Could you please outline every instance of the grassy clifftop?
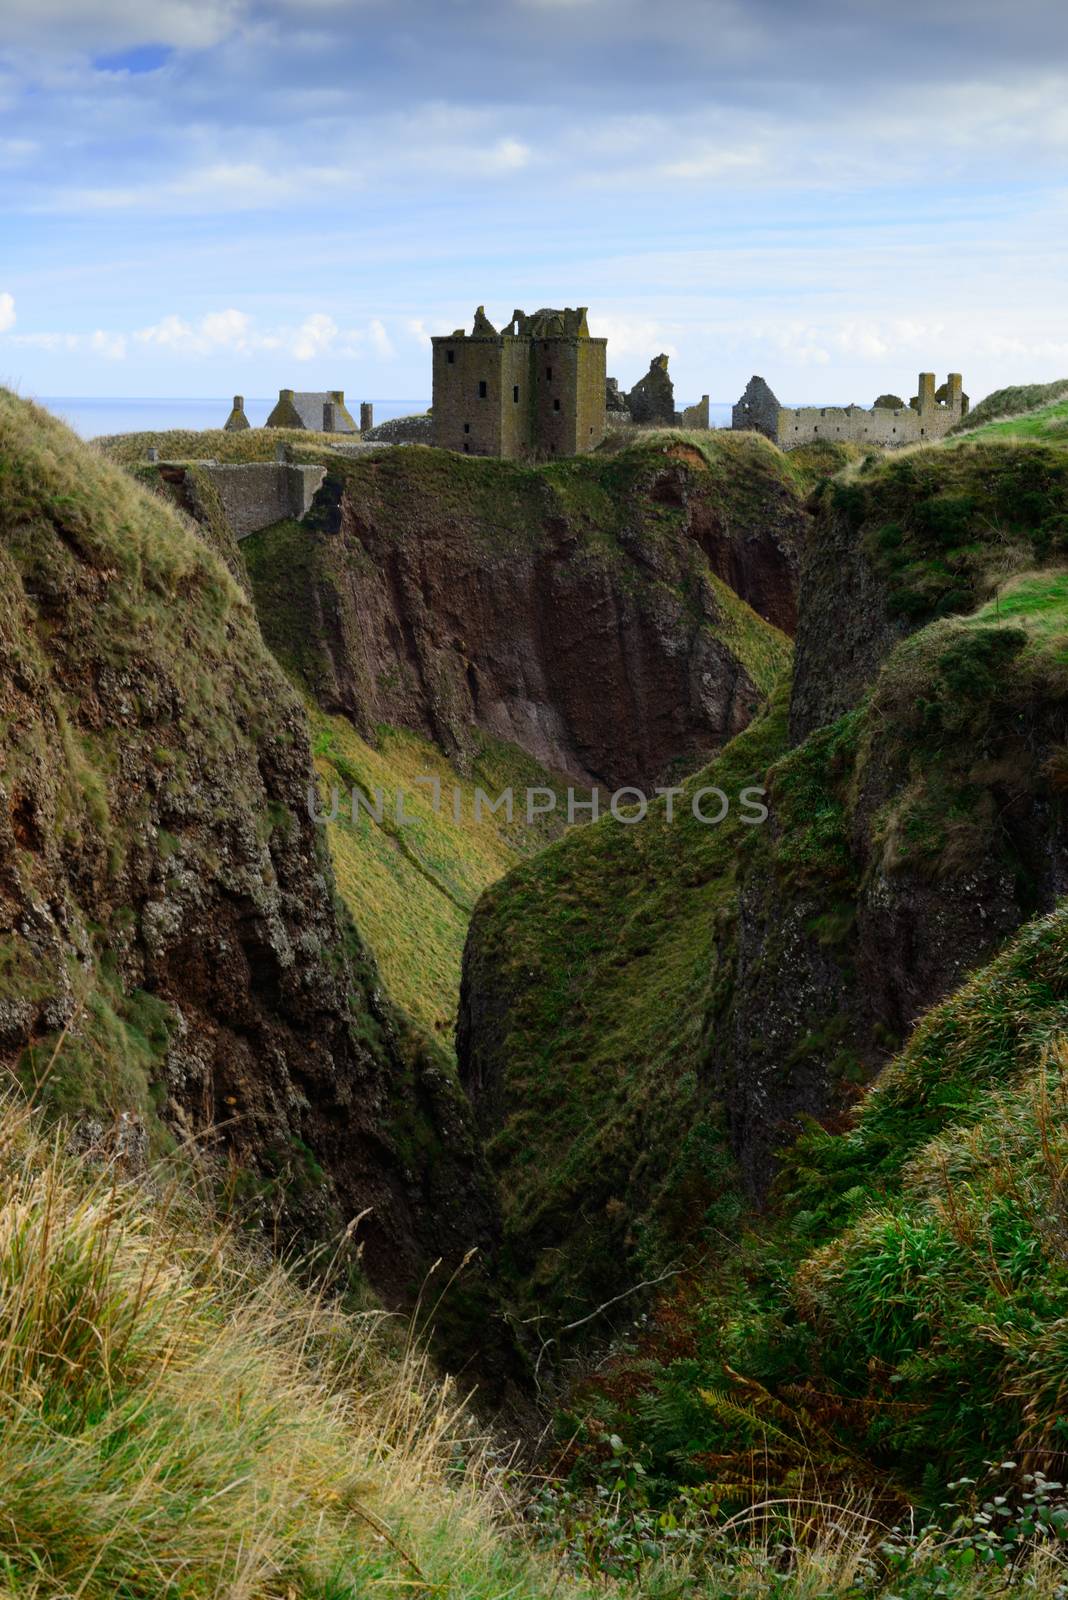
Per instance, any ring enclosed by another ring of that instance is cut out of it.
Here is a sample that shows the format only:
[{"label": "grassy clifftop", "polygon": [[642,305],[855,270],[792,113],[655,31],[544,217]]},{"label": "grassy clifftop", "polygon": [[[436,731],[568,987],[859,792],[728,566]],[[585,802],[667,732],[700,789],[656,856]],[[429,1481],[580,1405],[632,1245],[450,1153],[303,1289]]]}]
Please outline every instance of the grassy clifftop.
[{"label": "grassy clifftop", "polygon": [[[0,1061],[54,1108],[105,1126],[124,1117],[143,1128],[154,1148],[219,1127],[254,1203],[284,1230],[319,1238],[369,1206],[364,1257],[384,1289],[399,1298],[417,1290],[425,1262],[492,1239],[494,1211],[442,1056],[401,1025],[357,930],[337,899],[326,839],[307,814],[312,758],[305,710],[264,644],[251,601],[193,526],[42,412],[0,391]],[[407,1150],[421,1141],[428,1158],[418,1171],[407,1164]]]},{"label": "grassy clifftop", "polygon": [[531,1600],[553,1591],[573,1600],[589,1591],[525,1549],[517,1523],[491,1477],[460,1396],[432,1380],[425,1362],[377,1312],[345,1312],[227,1233],[185,1188],[188,1173],[157,1171],[154,1184],[132,1181],[118,1168],[66,1156],[34,1112],[0,1103],[0,1466],[4,1511],[0,1524],[0,1585],[7,1600],[152,1600],[242,1596],[246,1600],[399,1600],[415,1591],[486,1600],[504,1593]]},{"label": "grassy clifftop", "polygon": [[995,391],[978,404],[953,431],[954,435],[964,435],[978,432],[984,437],[1033,437],[1064,432],[1063,421],[1068,395],[1068,379],[1046,384],[1011,386]]},{"label": "grassy clifftop", "polygon": [[130,468],[144,464],[149,448],[157,449],[162,460],[179,461],[216,460],[222,463],[270,462],[275,460],[277,447],[284,444],[294,460],[333,460],[332,445],[351,441],[351,434],[311,433],[304,429],[251,428],[233,432],[222,429],[185,430],[179,429],[150,431],[98,437],[92,441],[91,448],[117,464]]}]

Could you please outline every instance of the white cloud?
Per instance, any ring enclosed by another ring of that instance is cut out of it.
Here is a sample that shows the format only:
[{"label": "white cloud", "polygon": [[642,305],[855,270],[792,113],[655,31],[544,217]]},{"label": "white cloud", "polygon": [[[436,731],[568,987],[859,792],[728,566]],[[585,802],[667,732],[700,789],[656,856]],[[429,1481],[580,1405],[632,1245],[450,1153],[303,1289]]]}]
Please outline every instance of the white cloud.
[{"label": "white cloud", "polygon": [[611,362],[625,363],[642,362],[642,372],[635,376],[644,375],[650,360],[658,353],[664,353],[674,359],[678,354],[678,347],[665,330],[665,325],[654,319],[631,318],[626,316],[597,314],[590,317],[590,333],[596,337],[607,337],[610,372],[617,376]]},{"label": "white cloud", "polygon": [[767,164],[765,153],[755,147],[748,147],[740,150],[722,149],[709,149],[681,160],[665,164],[660,170],[665,177],[675,179],[705,181],[718,179],[740,172],[752,173],[756,169]]},{"label": "white cloud", "polygon": [[297,331],[295,337],[290,345],[291,352],[298,361],[312,360],[332,347],[338,335],[338,325],[329,315],[318,313],[308,317]]},{"label": "white cloud", "polygon": [[492,170],[503,171],[512,171],[520,169],[529,164],[531,153],[529,147],[515,138],[507,137],[498,141],[487,157],[487,164]]},{"label": "white cloud", "polygon": [[109,360],[123,360],[128,350],[125,335],[108,333],[102,330],[97,330],[89,337],[88,346],[93,353],[98,354]]},{"label": "white cloud", "polygon": [[4,44],[33,46],[60,55],[86,49],[98,53],[152,43],[199,50],[217,44],[237,25],[248,9],[245,0],[154,0],[150,8],[139,0],[57,0],[3,0]]},{"label": "white cloud", "polygon": [[392,359],[395,355],[395,350],[383,323],[379,318],[375,318],[370,321],[369,330],[370,342],[376,354],[383,359]]},{"label": "white cloud", "polygon": [[0,333],[8,331],[16,322],[15,304],[13,296],[7,292],[2,292],[0,296]]}]

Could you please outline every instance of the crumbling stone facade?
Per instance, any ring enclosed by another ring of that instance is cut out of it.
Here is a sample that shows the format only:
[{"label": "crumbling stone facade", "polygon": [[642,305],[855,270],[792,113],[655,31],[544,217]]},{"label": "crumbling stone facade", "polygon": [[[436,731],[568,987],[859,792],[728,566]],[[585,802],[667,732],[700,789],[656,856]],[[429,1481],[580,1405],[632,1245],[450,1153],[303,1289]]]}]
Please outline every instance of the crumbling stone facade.
[{"label": "crumbling stone facade", "polygon": [[[233,534],[239,540],[289,517],[301,521],[307,514],[326,475],[326,467],[315,465],[293,465],[285,462],[232,464],[207,460],[195,462],[195,471],[206,476],[214,487]],[[180,488],[190,470],[189,464],[159,462],[160,477]]]},{"label": "crumbling stone facade", "polygon": [[673,383],[668,373],[669,357],[662,352],[651,361],[649,371],[631,390],[627,398],[628,406],[632,420],[639,425],[672,426],[676,421]]},{"label": "crumbling stone facade", "polygon": [[459,328],[451,335],[433,337],[433,439],[438,446],[469,454],[515,458],[531,455],[568,456],[594,449],[605,435],[606,340],[589,335],[586,308],[543,309],[530,316],[516,309],[508,326],[498,333],[480,305],[476,310],[471,335]]},{"label": "crumbling stone facade", "polygon": [[302,429],[313,431],[345,433],[358,433],[356,423],[346,407],[343,390],[320,392],[298,392],[291,389],[281,389],[279,395],[279,400],[267,419],[266,427]]},{"label": "crumbling stone facade", "polygon": [[699,402],[684,408],[679,415],[679,421],[682,427],[689,429],[710,429],[710,396],[706,394],[701,397]]},{"label": "crumbling stone facade", "polygon": [[883,394],[870,411],[859,406],[783,408],[763,378],[754,375],[732,412],[732,428],[760,431],[784,449],[825,439],[854,441],[890,448],[940,439],[968,413],[969,399],[963,391],[961,374],[950,373],[945,383],[936,390],[934,373],[919,373],[918,391],[908,404],[885,405],[898,397]]}]

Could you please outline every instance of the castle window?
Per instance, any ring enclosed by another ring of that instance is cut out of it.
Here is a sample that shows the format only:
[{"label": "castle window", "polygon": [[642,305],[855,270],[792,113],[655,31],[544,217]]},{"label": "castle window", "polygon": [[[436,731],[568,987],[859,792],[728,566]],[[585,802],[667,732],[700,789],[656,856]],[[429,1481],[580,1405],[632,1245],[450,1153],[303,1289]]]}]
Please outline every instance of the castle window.
[{"label": "castle window", "polygon": [[487,380],[479,380],[478,394],[480,399],[483,399],[487,398],[488,392]]},{"label": "castle window", "polygon": [[553,376],[553,370],[551,366],[546,366],[546,379],[551,381]]},{"label": "castle window", "polygon": [[470,443],[465,440],[463,448],[465,453],[470,453]]},{"label": "castle window", "polygon": [[559,398],[554,399],[554,411],[559,412],[560,410],[560,402]]},{"label": "castle window", "polygon": [[470,434],[470,423],[464,423],[464,434]]},{"label": "castle window", "polygon": [[455,358],[455,350],[448,350],[446,355],[447,363],[450,364],[454,364]]},{"label": "castle window", "polygon": [[520,397],[520,392],[519,385],[513,385],[513,402],[518,404]]}]

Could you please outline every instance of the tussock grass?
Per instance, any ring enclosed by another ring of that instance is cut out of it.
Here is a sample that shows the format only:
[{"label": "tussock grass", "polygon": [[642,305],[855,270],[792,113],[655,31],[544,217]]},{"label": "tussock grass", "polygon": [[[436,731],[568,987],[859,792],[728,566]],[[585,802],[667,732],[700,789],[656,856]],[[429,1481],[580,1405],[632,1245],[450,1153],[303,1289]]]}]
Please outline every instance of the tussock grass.
[{"label": "tussock grass", "polygon": [[432,1381],[423,1358],[403,1338],[383,1339],[378,1314],[351,1315],[301,1287],[282,1266],[251,1254],[176,1186],[153,1197],[106,1165],[93,1168],[62,1151],[62,1132],[45,1133],[36,1112],[9,1099],[0,1108],[0,1588],[8,1600],[113,1599],[326,1600],[432,1592],[459,1596],[542,1595],[560,1581],[548,1562],[533,1563],[507,1527],[509,1508],[484,1471],[481,1447],[454,1389]]},{"label": "tussock grass", "polygon": [[993,392],[976,405],[953,431],[953,435],[962,435],[974,432],[994,422],[1008,422],[1013,425],[1022,419],[1053,405],[1060,400],[1068,399],[1068,378],[1045,384],[1009,386]]},{"label": "tussock grass", "polygon": [[115,463],[129,468],[144,464],[150,446],[158,449],[161,460],[179,462],[215,460],[221,463],[274,462],[277,446],[282,443],[303,459],[334,459],[332,445],[352,441],[352,434],[329,434],[299,429],[251,428],[232,432],[221,429],[189,430],[178,429],[100,436],[90,441],[90,447]]}]

